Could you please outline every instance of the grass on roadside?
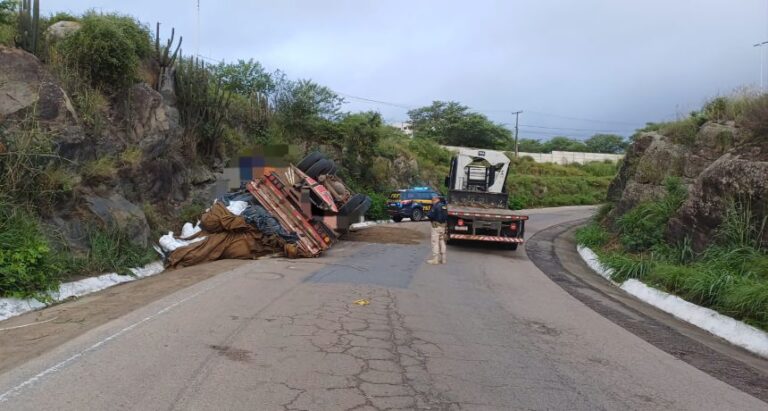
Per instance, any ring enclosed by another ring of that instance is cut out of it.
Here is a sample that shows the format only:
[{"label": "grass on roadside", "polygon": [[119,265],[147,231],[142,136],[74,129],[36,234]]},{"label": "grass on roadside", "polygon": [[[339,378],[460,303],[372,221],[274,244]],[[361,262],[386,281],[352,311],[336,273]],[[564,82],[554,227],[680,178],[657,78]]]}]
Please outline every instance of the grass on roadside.
[{"label": "grass on roadside", "polygon": [[80,276],[113,272],[126,275],[130,274],[129,268],[142,266],[156,259],[153,251],[132,243],[127,235],[121,230],[92,227],[88,229],[87,238],[88,251],[83,255],[77,255],[65,250],[60,250],[43,233],[42,228],[36,217],[23,210],[4,203],[0,205],[0,297],[32,297],[45,298],[45,292],[57,289],[60,283],[73,276]]},{"label": "grass on roadside", "polygon": [[[599,256],[601,262],[613,271],[612,279],[620,282],[633,278],[682,298],[693,303],[704,306],[768,331],[768,252],[760,246],[760,239],[766,228],[766,219],[757,219],[749,201],[733,201],[730,206],[716,236],[717,241],[701,253],[694,253],[688,238],[677,244],[667,244],[658,232],[652,234],[647,242],[629,242],[623,237],[635,231],[622,231],[621,222],[617,233],[610,232],[596,220],[576,232],[577,242],[593,249]],[[679,201],[672,194],[652,205],[661,213],[668,213],[674,202]],[[666,220],[660,221],[665,226]]]}]

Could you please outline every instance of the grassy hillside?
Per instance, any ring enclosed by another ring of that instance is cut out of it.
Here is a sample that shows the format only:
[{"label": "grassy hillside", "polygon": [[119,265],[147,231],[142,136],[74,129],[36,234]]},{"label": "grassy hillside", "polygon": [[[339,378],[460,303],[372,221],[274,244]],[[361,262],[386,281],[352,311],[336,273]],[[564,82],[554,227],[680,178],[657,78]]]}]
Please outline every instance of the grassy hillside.
[{"label": "grassy hillside", "polygon": [[609,162],[593,162],[582,165],[577,164],[565,165],[546,163],[536,163],[532,159],[524,157],[510,164],[510,174],[507,181],[507,188],[510,195],[509,204],[510,208],[515,209],[573,205],[585,205],[598,204],[605,201],[607,189],[617,170],[617,164]]}]

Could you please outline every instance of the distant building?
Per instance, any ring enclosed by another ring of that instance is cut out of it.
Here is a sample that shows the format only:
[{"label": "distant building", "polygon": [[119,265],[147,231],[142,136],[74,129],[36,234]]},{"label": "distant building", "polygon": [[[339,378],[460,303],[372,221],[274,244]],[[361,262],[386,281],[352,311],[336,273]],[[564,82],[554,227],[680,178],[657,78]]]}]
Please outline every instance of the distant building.
[{"label": "distant building", "polygon": [[412,129],[410,128],[410,124],[407,122],[397,122],[395,123],[390,123],[389,125],[398,129],[402,131],[407,135],[411,137],[412,137],[413,133]]}]

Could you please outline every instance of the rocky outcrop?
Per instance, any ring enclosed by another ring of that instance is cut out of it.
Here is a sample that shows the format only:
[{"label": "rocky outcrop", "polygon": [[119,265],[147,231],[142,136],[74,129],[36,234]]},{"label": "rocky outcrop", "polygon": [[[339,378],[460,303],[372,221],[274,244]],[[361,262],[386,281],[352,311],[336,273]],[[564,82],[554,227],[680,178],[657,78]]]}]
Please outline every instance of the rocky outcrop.
[{"label": "rocky outcrop", "polygon": [[711,243],[731,201],[749,202],[759,218],[765,215],[765,208],[768,203],[768,145],[745,132],[732,122],[720,123],[709,122],[701,126],[695,138],[690,144],[677,144],[662,134],[651,132],[638,135],[630,147],[620,170],[609,189],[608,198],[615,206],[608,219],[614,220],[642,202],[658,199],[665,195],[664,180],[671,176],[679,177],[688,189],[688,198],[667,225],[667,238],[673,243],[689,237],[695,250],[701,250]]},{"label": "rocky outcrop", "polygon": [[145,83],[138,83],[129,88],[125,97],[127,110],[120,113],[121,119],[126,126],[126,142],[131,145],[136,145],[144,149],[154,146],[159,142],[166,139],[175,140],[181,137],[181,129],[178,110],[166,103],[162,95]]},{"label": "rocky outcrop", "polygon": [[[94,224],[119,228],[126,232],[135,243],[146,245],[151,233],[143,209],[147,205],[170,219],[179,207],[210,191],[218,178],[209,169],[191,160],[194,153],[183,140],[184,135],[177,108],[172,72],[158,84],[159,91],[148,83],[137,83],[118,95],[110,95],[103,110],[105,124],[97,128],[83,126],[68,95],[35,56],[22,50],[0,46],[0,133],[9,132],[8,137],[27,120],[34,120],[39,129],[50,136],[58,154],[73,174],[87,169],[87,165],[101,159],[114,168],[98,178],[77,178],[72,191],[44,213],[44,222],[63,238],[71,250],[87,250],[87,229]],[[78,29],[78,23],[60,22],[51,27],[45,35],[52,40],[63,38]],[[0,134],[0,150],[4,149],[2,142],[6,135]]]},{"label": "rocky outcrop", "polygon": [[[766,217],[768,202],[768,148],[765,143],[752,142],[735,148],[721,156],[707,167],[696,179],[689,192],[689,196],[678,212],[668,225],[669,240],[680,241],[686,236],[691,238],[694,249],[702,250],[711,242],[728,209],[734,201],[751,208],[757,222]],[[768,231],[763,235],[763,243],[768,245]]]},{"label": "rocky outcrop", "polygon": [[69,98],[64,91],[44,68],[36,56],[19,49],[5,47],[0,45],[0,101],[0,123],[10,128],[16,123],[32,116],[38,121],[41,127],[60,137],[64,137],[82,134],[76,113]]}]

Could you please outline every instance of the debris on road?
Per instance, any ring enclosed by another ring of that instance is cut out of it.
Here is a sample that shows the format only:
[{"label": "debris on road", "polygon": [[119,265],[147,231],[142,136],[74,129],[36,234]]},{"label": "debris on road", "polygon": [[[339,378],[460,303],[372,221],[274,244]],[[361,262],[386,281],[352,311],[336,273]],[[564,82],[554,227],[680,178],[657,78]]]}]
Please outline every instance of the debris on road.
[{"label": "debris on road", "polygon": [[180,237],[170,233],[159,238],[160,250],[168,267],[187,266],[220,259],[248,259],[279,252],[290,258],[303,257],[316,257],[331,247],[340,235],[346,234],[352,222],[360,219],[371,205],[371,200],[365,195],[353,193],[335,173],[337,168],[330,159],[325,159],[320,153],[311,153],[296,166],[266,169],[261,177],[244,184],[244,189],[217,199],[194,226],[190,222],[183,225]]},{"label": "debris on road", "polygon": [[369,305],[370,303],[371,302],[367,299],[359,299],[355,301],[352,303],[361,306]]}]

